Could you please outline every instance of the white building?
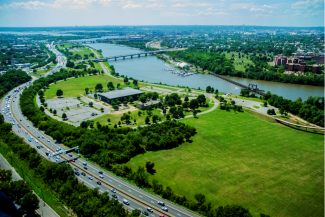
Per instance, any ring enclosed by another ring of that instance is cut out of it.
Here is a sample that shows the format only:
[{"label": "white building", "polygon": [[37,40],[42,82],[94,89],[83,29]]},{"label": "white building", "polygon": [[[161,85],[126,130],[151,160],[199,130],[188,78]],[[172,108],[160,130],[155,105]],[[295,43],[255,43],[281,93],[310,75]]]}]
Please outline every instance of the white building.
[{"label": "white building", "polygon": [[180,62],[175,65],[183,68],[186,67],[190,67],[190,65],[184,62]]}]

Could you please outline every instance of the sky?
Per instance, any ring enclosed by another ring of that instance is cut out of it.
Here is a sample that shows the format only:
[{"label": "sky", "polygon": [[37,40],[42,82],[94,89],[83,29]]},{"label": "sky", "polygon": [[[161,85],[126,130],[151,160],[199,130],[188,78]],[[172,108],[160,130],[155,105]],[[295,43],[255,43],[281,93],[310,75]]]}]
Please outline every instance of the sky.
[{"label": "sky", "polygon": [[113,25],[240,25],[279,26],[309,27],[324,26],[324,0],[135,0],[131,1],[127,0],[39,0],[35,1],[31,0],[0,0],[0,27],[40,27],[63,26],[90,26]]}]

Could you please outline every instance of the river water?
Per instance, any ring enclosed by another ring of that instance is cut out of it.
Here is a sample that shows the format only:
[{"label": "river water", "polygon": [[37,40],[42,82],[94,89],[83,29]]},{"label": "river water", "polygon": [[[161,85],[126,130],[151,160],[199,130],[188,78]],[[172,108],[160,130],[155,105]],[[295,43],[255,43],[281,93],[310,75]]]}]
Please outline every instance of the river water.
[{"label": "river water", "polygon": [[[198,74],[182,77],[167,71],[162,71],[162,69],[168,69],[170,66],[162,60],[160,60],[153,56],[141,57],[134,56],[133,60],[130,58],[114,60],[110,60],[108,64],[112,64],[120,75],[127,75],[128,77],[132,77],[139,80],[143,80],[148,82],[157,83],[161,82],[162,84],[186,86],[193,88],[199,88],[204,89],[208,86],[213,87],[221,92],[237,94],[240,94],[241,88],[233,84],[211,75],[202,74]],[[304,101],[310,96],[324,96],[324,87],[304,85],[299,85],[250,79],[235,77],[230,77],[228,78],[248,86],[249,83],[257,84],[257,88],[282,96],[287,99],[295,100],[300,96]],[[104,57],[126,54],[138,53],[141,50],[128,47],[111,44],[99,43],[87,44],[87,45],[96,49],[101,49]]]}]

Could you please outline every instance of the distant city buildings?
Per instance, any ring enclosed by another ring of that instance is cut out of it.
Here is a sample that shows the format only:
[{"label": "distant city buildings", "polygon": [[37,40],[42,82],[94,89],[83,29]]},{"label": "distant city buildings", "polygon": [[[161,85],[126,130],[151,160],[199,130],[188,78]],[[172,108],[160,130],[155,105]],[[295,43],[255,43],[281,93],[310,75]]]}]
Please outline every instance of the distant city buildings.
[{"label": "distant city buildings", "polygon": [[[325,64],[324,63],[324,55],[319,55],[317,56],[309,54],[309,55],[300,54],[296,54],[295,58],[294,56],[289,58],[280,54],[281,55],[278,55],[274,56],[274,62],[275,66],[278,66],[285,65],[286,70],[290,71],[303,72],[310,71],[313,73],[320,73],[321,69],[321,65],[316,65],[317,64]],[[305,59],[307,61],[314,60],[316,61],[315,65],[310,65],[306,65]]]}]

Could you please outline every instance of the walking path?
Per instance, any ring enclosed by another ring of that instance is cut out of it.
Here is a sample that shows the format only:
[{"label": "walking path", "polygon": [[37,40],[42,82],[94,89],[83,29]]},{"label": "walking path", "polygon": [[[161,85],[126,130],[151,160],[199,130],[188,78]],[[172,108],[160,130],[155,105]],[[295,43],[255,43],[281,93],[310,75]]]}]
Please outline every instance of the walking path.
[{"label": "walking path", "polygon": [[[49,217],[59,217],[59,216],[53,209],[46,205],[46,203],[36,194],[39,200],[39,206],[40,208],[36,210],[39,214],[39,215]],[[12,166],[8,163],[6,159],[0,154],[0,167],[1,169],[10,170],[12,171],[12,180],[15,181],[22,180],[22,179]]]}]

